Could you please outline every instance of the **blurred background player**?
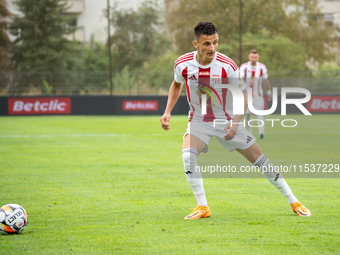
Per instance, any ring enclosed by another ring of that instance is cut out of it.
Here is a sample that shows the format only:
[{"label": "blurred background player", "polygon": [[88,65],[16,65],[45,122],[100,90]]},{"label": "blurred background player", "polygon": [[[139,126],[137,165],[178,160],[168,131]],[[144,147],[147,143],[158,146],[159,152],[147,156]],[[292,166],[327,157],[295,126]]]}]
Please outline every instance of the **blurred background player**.
[{"label": "blurred background player", "polygon": [[[197,159],[201,152],[207,153],[210,140],[214,135],[224,148],[230,151],[236,150],[255,166],[260,168],[267,179],[286,197],[294,212],[301,216],[311,216],[310,211],[299,202],[280,173],[274,169],[274,165],[269,160],[261,151],[255,139],[242,125],[238,125],[244,114],[234,115],[232,106],[233,96],[228,87],[222,88],[216,86],[223,84],[238,87],[243,95],[245,110],[247,106],[247,91],[237,66],[233,60],[222,54],[217,52],[219,36],[216,26],[210,22],[199,22],[194,29],[194,39],[193,44],[197,51],[188,53],[178,58],[175,62],[175,69],[174,80],[170,87],[167,104],[164,114],[160,119],[162,128],[167,131],[171,128],[169,124],[171,112],[181,94],[182,86],[186,85],[187,99],[190,107],[188,127],[183,137],[182,152],[182,157],[186,176],[196,198],[198,204],[185,219],[194,219],[210,217],[210,211],[205,194],[202,175],[197,169]],[[214,120],[221,119],[228,121],[227,125],[215,125]],[[206,99],[206,111],[201,107]],[[212,98],[216,96],[219,100]],[[268,171],[263,169],[273,169]]]},{"label": "blurred background player", "polygon": [[[264,110],[264,102],[262,85],[262,81],[264,83],[268,100],[270,102],[272,98],[270,85],[268,79],[268,75],[266,66],[258,61],[260,57],[258,51],[254,49],[250,51],[249,58],[250,61],[245,63],[241,65],[240,70],[242,76],[247,86],[248,92],[252,94],[254,108],[258,110]],[[265,123],[263,115],[256,115],[257,121],[258,130],[260,139],[264,139],[264,131]],[[252,118],[252,114],[248,108],[245,113],[246,117],[246,122],[247,130],[252,134],[252,126],[257,125],[250,122],[251,126],[247,124]]]}]

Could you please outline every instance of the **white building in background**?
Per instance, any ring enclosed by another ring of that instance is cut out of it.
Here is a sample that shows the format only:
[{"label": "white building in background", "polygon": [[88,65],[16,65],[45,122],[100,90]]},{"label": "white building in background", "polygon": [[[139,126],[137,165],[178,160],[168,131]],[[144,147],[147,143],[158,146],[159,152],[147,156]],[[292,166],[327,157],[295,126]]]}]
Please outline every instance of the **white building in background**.
[{"label": "white building in background", "polygon": [[319,4],[321,14],[323,15],[323,19],[326,24],[326,25],[335,27],[336,28],[340,29],[340,0],[317,0],[319,1],[318,6]]},{"label": "white building in background", "polygon": [[[106,42],[108,36],[107,33],[108,22],[105,16],[104,12],[107,8],[107,0],[67,0],[71,7],[66,13],[77,15],[77,19],[74,23],[75,26],[80,27],[76,33],[75,38],[80,41],[87,42],[91,41],[91,37],[98,42]],[[144,0],[109,0],[110,7],[116,5],[118,9],[132,9],[136,10]],[[158,0],[158,2],[162,2],[162,0]]]},{"label": "white building in background", "polygon": [[[95,41],[105,43],[107,39],[107,20],[104,15],[104,10],[107,10],[107,0],[68,0],[70,8],[66,11],[65,15],[75,15],[75,19],[72,23],[73,26],[77,26],[79,28],[73,36],[70,36],[82,42],[90,42],[92,36]],[[340,0],[318,0],[318,4],[320,8],[323,19],[326,25],[335,27],[340,29]],[[139,7],[141,3],[148,0],[109,0],[110,7],[116,4],[118,9],[127,9],[131,8],[135,10]],[[21,0],[6,0],[12,12],[19,14],[16,2]],[[158,5],[162,9],[164,9],[164,0],[156,0]]]},{"label": "white building in background", "polygon": [[[82,42],[90,42],[92,37],[95,41],[105,43],[108,37],[107,32],[108,22],[105,17],[104,12],[107,8],[107,3],[109,2],[110,6],[116,5],[118,9],[129,9],[131,8],[135,10],[139,7],[142,2],[147,1],[145,0],[67,0],[70,7],[65,13],[65,15],[74,15],[75,18],[71,25],[78,27],[78,29],[74,35],[68,37],[73,38]],[[18,15],[23,15],[18,11],[17,2],[21,0],[7,0],[10,10],[14,13]],[[157,0],[159,7],[163,7],[163,0]]]},{"label": "white building in background", "polygon": [[[335,40],[339,40],[340,36],[340,0],[319,0],[318,4],[320,8],[321,15],[318,18],[323,21],[324,21],[325,26],[332,27],[336,29],[333,34],[333,36]],[[333,53],[336,57],[336,62],[333,64],[337,64],[339,67],[340,65],[340,50],[338,46],[335,47],[331,48],[330,48],[332,55]]]}]

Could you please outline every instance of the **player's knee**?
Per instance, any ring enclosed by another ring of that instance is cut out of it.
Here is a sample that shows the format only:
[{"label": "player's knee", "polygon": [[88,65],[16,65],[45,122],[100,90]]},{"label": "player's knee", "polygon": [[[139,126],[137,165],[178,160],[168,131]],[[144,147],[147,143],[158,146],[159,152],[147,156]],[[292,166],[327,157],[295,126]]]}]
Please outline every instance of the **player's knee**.
[{"label": "player's knee", "polygon": [[188,179],[188,181],[191,177],[193,173],[194,174],[196,170],[195,169],[197,164],[197,160],[198,154],[196,150],[192,148],[187,148],[182,151],[182,156],[184,167],[185,172]]},{"label": "player's knee", "polygon": [[199,195],[203,193],[204,193],[203,184],[203,180],[200,172],[198,171],[197,173],[196,169],[198,154],[196,150],[192,148],[187,148],[182,151],[182,157],[185,171],[187,179],[195,195]]},{"label": "player's knee", "polygon": [[197,160],[198,154],[196,150],[192,148],[187,148],[182,151],[182,154],[183,164],[186,165],[196,164]]}]

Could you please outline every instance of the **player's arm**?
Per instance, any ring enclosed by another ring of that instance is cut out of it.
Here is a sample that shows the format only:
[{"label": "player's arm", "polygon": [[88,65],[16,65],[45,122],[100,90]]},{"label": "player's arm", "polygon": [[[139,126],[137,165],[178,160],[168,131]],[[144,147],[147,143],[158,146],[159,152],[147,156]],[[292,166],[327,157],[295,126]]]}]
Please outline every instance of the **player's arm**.
[{"label": "player's arm", "polygon": [[167,105],[165,111],[163,115],[160,119],[162,128],[167,131],[170,129],[169,124],[169,123],[171,116],[171,112],[177,101],[181,93],[182,87],[183,86],[182,84],[177,82],[174,80],[171,85],[170,88],[168,96]]},{"label": "player's arm", "polygon": [[273,100],[272,99],[271,88],[269,83],[268,76],[267,68],[264,65],[263,72],[263,82],[265,87],[268,100],[269,101]]},{"label": "player's arm", "polygon": [[264,83],[267,95],[268,101],[271,101],[272,100],[271,87],[269,83],[268,77],[267,79],[264,79]]},{"label": "player's arm", "polygon": [[243,64],[239,67],[241,68],[239,70],[241,78],[244,79],[246,78],[244,76],[245,72],[245,66],[247,65]]},{"label": "player's arm", "polygon": [[[241,114],[239,115],[235,115],[235,116],[231,123],[226,126],[224,130],[226,133],[226,135],[224,137],[225,140],[230,140],[234,138],[237,132],[238,126],[240,122],[244,115],[245,114]],[[248,106],[247,99],[248,101],[247,91],[245,88],[242,92],[244,97],[244,109],[246,110]]]}]

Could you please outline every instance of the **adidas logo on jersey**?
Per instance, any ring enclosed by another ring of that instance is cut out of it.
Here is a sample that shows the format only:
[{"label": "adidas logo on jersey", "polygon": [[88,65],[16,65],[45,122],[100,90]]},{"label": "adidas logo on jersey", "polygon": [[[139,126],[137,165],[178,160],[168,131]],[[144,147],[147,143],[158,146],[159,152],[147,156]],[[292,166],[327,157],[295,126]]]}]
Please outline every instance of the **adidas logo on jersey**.
[{"label": "adidas logo on jersey", "polygon": [[252,139],[252,137],[248,136],[247,137],[247,145]]},{"label": "adidas logo on jersey", "polygon": [[188,79],[191,80],[197,80],[196,76],[194,75],[193,75]]}]

